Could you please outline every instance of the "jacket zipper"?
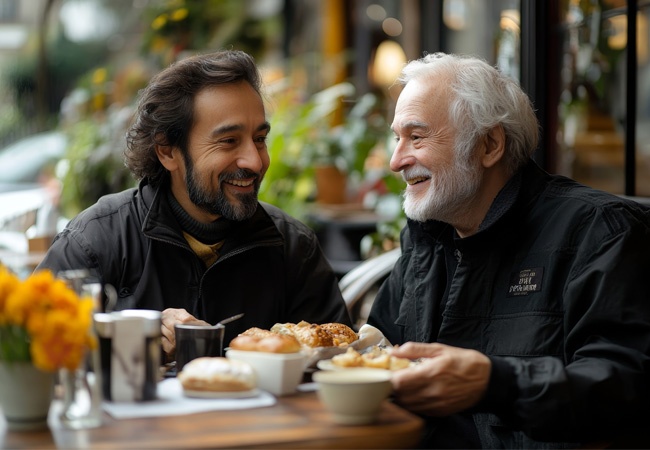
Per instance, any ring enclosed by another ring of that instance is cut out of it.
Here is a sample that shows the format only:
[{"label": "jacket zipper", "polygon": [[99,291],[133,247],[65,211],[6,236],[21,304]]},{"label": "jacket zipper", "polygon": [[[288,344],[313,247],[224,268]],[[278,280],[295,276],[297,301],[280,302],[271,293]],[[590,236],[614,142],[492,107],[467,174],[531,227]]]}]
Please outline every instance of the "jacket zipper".
[{"label": "jacket zipper", "polygon": [[283,242],[278,239],[275,240],[259,242],[254,244],[239,248],[220,256],[211,266],[207,268],[203,275],[201,277],[199,284],[198,297],[197,301],[201,301],[202,297],[202,293],[203,281],[208,272],[214,268],[218,264],[222,261],[228,259],[232,257],[256,248],[263,247],[268,247],[281,244]]}]

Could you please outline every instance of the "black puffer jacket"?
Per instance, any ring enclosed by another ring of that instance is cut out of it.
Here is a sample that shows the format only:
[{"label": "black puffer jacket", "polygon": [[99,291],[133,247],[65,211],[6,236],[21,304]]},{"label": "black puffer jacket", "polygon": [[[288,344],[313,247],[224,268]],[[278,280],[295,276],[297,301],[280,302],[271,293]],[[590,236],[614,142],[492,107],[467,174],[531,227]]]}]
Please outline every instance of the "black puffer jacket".
[{"label": "black puffer jacket", "polygon": [[[481,446],[488,448],[552,448],[621,435],[626,427],[650,424],[650,282],[650,211],[637,204],[580,185],[564,177],[548,175],[531,162],[499,194],[478,233],[462,240],[450,226],[442,223],[410,223],[401,236],[403,255],[376,298],[369,318],[395,345],[406,341],[437,342],[477,350],[491,357],[493,368],[488,392],[482,404],[465,415],[476,427]],[[433,436],[447,434],[441,441],[447,446],[466,445],[463,436],[454,436],[450,424],[461,416],[431,421],[429,431]]]},{"label": "black puffer jacket", "polygon": [[207,269],[186,242],[165,198],[164,187],[155,190],[143,181],[138,188],[106,196],[71,221],[57,237],[38,269],[48,268],[54,271],[82,268],[92,269],[101,280],[114,286],[119,291],[117,310],[132,308],[147,309],[184,308],[193,315],[210,323],[244,312],[244,318],[226,326],[225,345],[239,333],[250,327],[268,328],[277,322],[298,322],[302,320],[315,323],[334,322],[351,323],[338,287],[338,282],[311,229],[273,206],[261,203],[252,219],[237,223],[222,248],[217,262]]}]

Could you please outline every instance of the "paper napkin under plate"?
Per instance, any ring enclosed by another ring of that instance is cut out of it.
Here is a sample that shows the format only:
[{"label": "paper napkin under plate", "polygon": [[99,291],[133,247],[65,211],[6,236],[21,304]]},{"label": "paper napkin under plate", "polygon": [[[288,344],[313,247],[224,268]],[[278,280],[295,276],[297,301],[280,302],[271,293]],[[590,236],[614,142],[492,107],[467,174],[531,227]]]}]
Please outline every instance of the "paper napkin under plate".
[{"label": "paper napkin under plate", "polygon": [[273,406],[277,400],[272,394],[261,390],[257,396],[246,398],[221,398],[217,399],[207,398],[190,398],[185,396],[179,380],[175,378],[168,378],[157,384],[157,400],[141,402],[103,402],[103,409],[115,419],[124,419],[163,416],[181,415],[220,410],[233,410]]}]

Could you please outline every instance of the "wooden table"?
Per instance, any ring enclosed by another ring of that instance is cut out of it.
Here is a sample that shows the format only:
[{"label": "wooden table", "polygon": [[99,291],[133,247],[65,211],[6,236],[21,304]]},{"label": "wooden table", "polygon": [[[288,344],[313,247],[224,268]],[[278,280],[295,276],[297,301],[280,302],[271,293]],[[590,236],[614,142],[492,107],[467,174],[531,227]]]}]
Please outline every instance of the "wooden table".
[{"label": "wooden table", "polygon": [[54,412],[56,405],[51,408],[48,429],[42,431],[22,432],[7,431],[4,419],[0,417],[0,448],[15,449],[87,448],[98,449],[127,448],[131,449],[196,448],[410,448],[417,445],[422,427],[422,420],[388,401],[384,403],[377,423],[372,425],[354,426],[338,425],[333,422],[314,392],[305,392],[279,398],[274,406],[243,410],[210,412],[179,416],[116,420],[106,413],[104,424],[99,428],[75,431],[62,428]]}]

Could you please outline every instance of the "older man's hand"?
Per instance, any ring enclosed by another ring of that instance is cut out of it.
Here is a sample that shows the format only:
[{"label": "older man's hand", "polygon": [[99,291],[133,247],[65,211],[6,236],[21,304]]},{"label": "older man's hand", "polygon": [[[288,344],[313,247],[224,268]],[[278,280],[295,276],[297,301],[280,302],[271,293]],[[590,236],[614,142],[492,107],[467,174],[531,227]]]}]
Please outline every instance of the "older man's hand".
[{"label": "older man's hand", "polygon": [[414,360],[422,359],[416,366],[394,372],[392,379],[396,402],[411,411],[436,416],[447,416],[467,409],[477,404],[483,396],[487,388],[491,370],[491,362],[488,357],[478,351],[459,348],[436,343],[417,343],[409,342],[392,350],[393,355]]}]

